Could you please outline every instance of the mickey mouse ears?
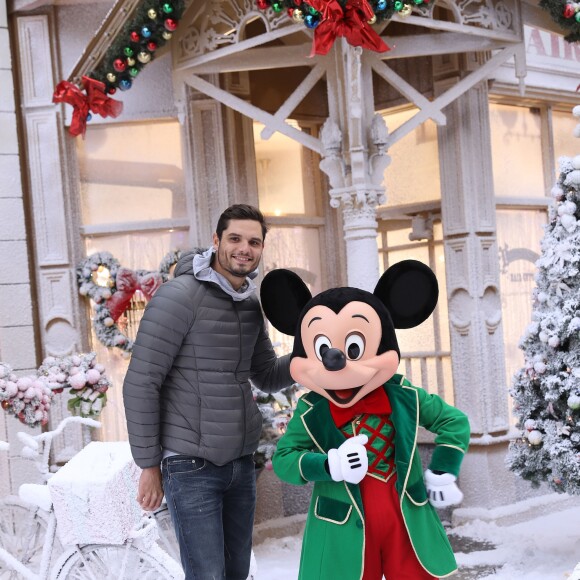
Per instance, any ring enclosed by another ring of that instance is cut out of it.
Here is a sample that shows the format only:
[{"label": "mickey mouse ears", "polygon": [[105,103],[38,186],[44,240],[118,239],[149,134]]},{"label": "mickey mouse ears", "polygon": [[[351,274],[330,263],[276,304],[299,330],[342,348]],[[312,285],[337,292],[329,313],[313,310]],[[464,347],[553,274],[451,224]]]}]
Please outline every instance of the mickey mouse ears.
[{"label": "mickey mouse ears", "polygon": [[391,316],[395,328],[405,329],[416,327],[428,318],[435,308],[438,298],[438,285],[436,277],[430,268],[421,262],[414,260],[405,260],[390,267],[379,280],[373,293],[385,304]]}]

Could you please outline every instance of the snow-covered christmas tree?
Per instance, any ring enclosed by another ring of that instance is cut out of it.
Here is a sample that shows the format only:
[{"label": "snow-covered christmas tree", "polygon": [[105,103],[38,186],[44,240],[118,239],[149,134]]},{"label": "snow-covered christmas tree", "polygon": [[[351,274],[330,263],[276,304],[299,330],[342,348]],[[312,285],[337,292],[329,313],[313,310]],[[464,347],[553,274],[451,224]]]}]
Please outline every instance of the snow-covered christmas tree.
[{"label": "snow-covered christmas tree", "polygon": [[[551,194],[554,198],[541,247],[541,256],[536,263],[538,269],[533,297],[534,302],[532,320],[520,342],[520,348],[524,351],[525,364],[515,375],[511,394],[514,400],[514,412],[523,436],[511,443],[507,459],[509,468],[536,486],[545,481],[556,491],[580,495],[580,155],[573,158],[564,157],[560,159],[560,177]],[[580,107],[575,107],[574,116],[580,116]]]}]

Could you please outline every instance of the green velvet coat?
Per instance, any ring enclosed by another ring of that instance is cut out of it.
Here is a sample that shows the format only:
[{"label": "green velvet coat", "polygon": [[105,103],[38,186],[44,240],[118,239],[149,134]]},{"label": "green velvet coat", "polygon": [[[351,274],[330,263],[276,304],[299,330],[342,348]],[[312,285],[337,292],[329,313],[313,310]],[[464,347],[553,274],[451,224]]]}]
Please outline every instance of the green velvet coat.
[{"label": "green velvet coat", "polygon": [[[274,471],[282,480],[292,484],[303,485],[310,481],[315,482],[304,534],[299,576],[299,580],[358,580],[363,576],[364,556],[364,509],[358,485],[333,481],[324,466],[328,450],[339,447],[346,439],[332,420],[327,399],[311,391],[302,397],[273,458]],[[441,398],[411,384],[402,375],[394,375],[384,386],[392,407],[391,419],[395,430],[395,460],[397,477],[396,486],[406,527],[417,557],[425,569],[434,576],[443,577],[453,574],[458,567],[444,529],[435,510],[429,503],[423,479],[423,470],[417,447],[417,434],[419,425],[436,434],[434,451],[428,468],[458,475],[461,463],[468,446],[470,431],[468,420],[465,414],[444,402]]]}]

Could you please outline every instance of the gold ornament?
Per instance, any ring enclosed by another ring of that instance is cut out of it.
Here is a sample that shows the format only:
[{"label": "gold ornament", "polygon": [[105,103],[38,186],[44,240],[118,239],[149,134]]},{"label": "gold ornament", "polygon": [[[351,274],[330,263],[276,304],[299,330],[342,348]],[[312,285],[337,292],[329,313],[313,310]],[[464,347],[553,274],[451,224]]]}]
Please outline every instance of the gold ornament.
[{"label": "gold ornament", "polygon": [[126,62],[129,67],[133,67],[136,64],[135,59],[131,58],[127,58]]},{"label": "gold ornament", "polygon": [[144,64],[148,63],[151,59],[151,54],[147,52],[143,51],[142,51],[138,53],[137,58],[138,61]]},{"label": "gold ornament", "polygon": [[377,19],[376,15],[372,15],[374,16],[369,20],[367,21],[369,25],[372,25],[376,23]]},{"label": "gold ornament", "polygon": [[111,287],[115,284],[112,278],[111,278],[109,269],[102,265],[99,265],[97,270],[93,271],[91,275],[93,282],[97,285],[101,287]]},{"label": "gold ornament", "polygon": [[106,77],[109,82],[111,83],[115,83],[116,81],[116,75],[115,75],[112,73],[107,73]]},{"label": "gold ornament", "polygon": [[297,8],[293,10],[292,17],[293,21],[299,23],[304,21],[304,16],[303,12],[299,9]]},{"label": "gold ornament", "polygon": [[172,37],[172,33],[166,30],[162,32],[162,35],[163,39],[168,40],[170,40]]},{"label": "gold ornament", "polygon": [[157,13],[155,9],[152,8],[148,10],[148,16],[151,20],[155,20],[157,17]]},{"label": "gold ornament", "polygon": [[413,10],[411,5],[407,4],[406,3],[398,14],[402,17],[404,18],[410,16]]}]

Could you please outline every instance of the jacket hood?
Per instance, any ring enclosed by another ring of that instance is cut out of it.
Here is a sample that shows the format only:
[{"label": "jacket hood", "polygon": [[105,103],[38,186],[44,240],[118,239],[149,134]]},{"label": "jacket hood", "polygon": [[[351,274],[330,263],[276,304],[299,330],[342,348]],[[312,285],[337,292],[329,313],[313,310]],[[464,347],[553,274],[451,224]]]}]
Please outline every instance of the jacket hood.
[{"label": "jacket hood", "polygon": [[195,248],[191,250],[184,253],[177,263],[174,272],[174,278],[184,274],[188,274],[193,275],[193,259],[195,255],[202,254],[206,251],[206,248]]}]

